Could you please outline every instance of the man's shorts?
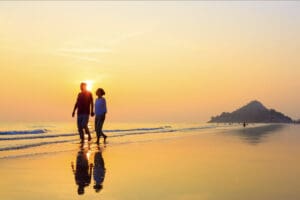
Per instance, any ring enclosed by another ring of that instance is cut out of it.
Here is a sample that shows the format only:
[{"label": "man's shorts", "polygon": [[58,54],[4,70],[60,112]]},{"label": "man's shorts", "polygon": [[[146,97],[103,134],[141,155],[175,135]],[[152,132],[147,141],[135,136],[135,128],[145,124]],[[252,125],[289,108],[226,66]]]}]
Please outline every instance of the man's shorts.
[{"label": "man's shorts", "polygon": [[79,130],[80,130],[87,127],[88,126],[89,116],[90,115],[85,115],[85,114],[83,115],[78,115],[77,118],[77,126]]}]

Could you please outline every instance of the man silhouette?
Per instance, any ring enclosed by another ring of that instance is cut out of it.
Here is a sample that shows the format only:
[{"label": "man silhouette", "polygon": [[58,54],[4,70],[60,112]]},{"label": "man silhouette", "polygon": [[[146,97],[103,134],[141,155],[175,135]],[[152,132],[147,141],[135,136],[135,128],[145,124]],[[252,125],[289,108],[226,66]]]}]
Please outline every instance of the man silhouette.
[{"label": "man silhouette", "polygon": [[85,150],[82,146],[77,155],[76,162],[76,169],[73,162],[71,164],[72,170],[75,177],[76,184],[78,185],[78,191],[77,189],[78,195],[83,195],[85,187],[89,185],[91,181],[91,179],[93,164],[89,164],[89,160],[87,154],[87,150]]},{"label": "man silhouette", "polygon": [[73,117],[75,116],[76,108],[77,110],[77,125],[80,138],[82,143],[84,142],[84,130],[87,135],[88,133],[88,138],[89,142],[91,140],[91,136],[90,132],[88,128],[89,115],[91,114],[92,118],[94,116],[93,107],[93,100],[92,93],[87,90],[87,84],[83,82],[80,84],[80,88],[81,92],[78,95],[73,111],[72,116]]}]

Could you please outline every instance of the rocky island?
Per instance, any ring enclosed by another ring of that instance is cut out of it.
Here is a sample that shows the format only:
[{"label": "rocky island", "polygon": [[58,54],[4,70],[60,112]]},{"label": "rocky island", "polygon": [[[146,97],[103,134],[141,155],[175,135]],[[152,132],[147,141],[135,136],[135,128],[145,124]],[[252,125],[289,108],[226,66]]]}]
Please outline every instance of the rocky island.
[{"label": "rocky island", "polygon": [[212,119],[208,122],[211,123],[244,123],[242,122],[251,123],[293,123],[294,121],[289,117],[280,112],[277,111],[273,109],[269,109],[265,107],[262,103],[256,100],[255,100],[253,101],[252,101],[246,105],[230,113],[231,112],[224,112],[217,116],[210,118]]}]

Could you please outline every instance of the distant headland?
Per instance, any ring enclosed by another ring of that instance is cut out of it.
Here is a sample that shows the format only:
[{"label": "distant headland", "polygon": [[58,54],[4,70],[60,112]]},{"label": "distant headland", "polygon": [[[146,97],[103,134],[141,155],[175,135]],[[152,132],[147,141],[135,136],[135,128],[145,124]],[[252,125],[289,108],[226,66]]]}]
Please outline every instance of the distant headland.
[{"label": "distant headland", "polygon": [[284,115],[283,113],[279,112],[274,109],[269,109],[265,107],[262,103],[256,100],[252,101],[246,105],[230,113],[228,112],[224,112],[217,116],[212,117],[209,123],[244,123],[242,122],[251,123],[292,123],[297,122],[292,120],[293,119],[288,116]]}]

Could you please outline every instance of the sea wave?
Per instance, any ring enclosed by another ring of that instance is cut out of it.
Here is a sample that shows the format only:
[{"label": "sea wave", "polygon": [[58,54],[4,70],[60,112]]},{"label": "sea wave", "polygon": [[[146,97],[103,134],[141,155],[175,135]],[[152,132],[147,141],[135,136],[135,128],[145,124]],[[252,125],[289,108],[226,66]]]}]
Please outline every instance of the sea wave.
[{"label": "sea wave", "polygon": [[[77,134],[75,133],[68,133],[54,134],[48,135],[50,134],[44,134],[50,132],[48,129],[34,129],[32,130],[20,130],[4,131],[0,131],[0,136],[3,135],[3,136],[8,135],[6,136],[17,135],[27,135],[25,136],[9,137],[3,138],[5,137],[0,138],[0,142],[2,140],[17,140],[34,139],[47,138],[60,137],[64,137],[73,136]],[[160,127],[140,128],[124,129],[119,129],[103,130],[103,132],[110,133],[125,133],[130,132],[149,131],[155,131],[164,130],[169,128],[173,128],[170,126],[162,126]],[[36,134],[35,136],[30,136],[33,135]]]},{"label": "sea wave", "polygon": [[46,129],[34,129],[32,130],[21,130],[5,131],[0,131],[0,135],[15,135],[30,134],[41,134],[46,133],[49,131]]},{"label": "sea wave", "polygon": [[68,137],[78,135],[77,133],[64,133],[62,134],[43,135],[39,135],[29,136],[13,137],[0,137],[0,141],[11,140],[21,140],[38,139],[54,138],[63,137]]},{"label": "sea wave", "polygon": [[13,146],[5,147],[0,148],[0,152],[1,151],[16,150],[29,148],[41,146],[51,144],[56,144],[70,142],[75,141],[75,139],[71,140],[67,140],[55,141],[44,142],[34,143],[29,144],[17,145]]},{"label": "sea wave", "polygon": [[161,130],[169,128],[172,128],[172,126],[162,126],[160,127],[156,127],[146,128],[142,128],[126,129],[118,129],[108,130],[104,130],[104,132],[121,132],[136,131],[148,131],[157,130]]},{"label": "sea wave", "polygon": [[[121,137],[133,135],[151,134],[160,133],[182,132],[185,132],[197,130],[214,128],[217,126],[213,125],[210,125],[208,126],[191,127],[181,128],[174,128],[171,126],[165,126],[157,127],[145,128],[123,129],[104,130],[103,132],[108,133],[112,133],[108,136],[113,137]],[[50,138],[69,137],[76,136],[79,134],[77,133],[60,133],[42,134],[38,134],[38,130],[32,130],[30,131],[18,131],[18,134],[15,133],[15,131],[10,131],[9,133],[11,134],[1,134],[3,135],[21,135],[22,133],[26,136],[5,137],[0,137],[0,141],[26,140],[45,139]],[[26,135],[35,131],[36,131],[36,135]],[[48,132],[47,131],[43,129],[43,130],[47,132],[42,132],[44,133]]]},{"label": "sea wave", "polygon": [[[45,129],[35,129],[37,130],[25,131],[18,131],[0,132],[4,135],[11,135],[26,134],[18,136],[10,137],[0,137],[0,141],[29,140],[30,143],[17,145],[15,144],[6,146],[7,144],[3,147],[0,146],[0,151],[6,151],[24,149],[52,144],[62,143],[74,141],[78,141],[78,133],[59,133],[51,132],[51,134],[38,134],[39,133],[45,133],[48,131]],[[109,133],[108,137],[114,138],[130,136],[136,135],[153,134],[171,133],[178,132],[187,132],[215,128],[218,126],[212,125],[206,125],[208,126],[203,126],[175,128],[171,126],[165,126],[145,128],[120,129],[108,130],[104,130],[104,132]],[[48,141],[43,139],[51,139],[55,139],[55,141]],[[25,135],[28,134],[33,134],[37,134],[38,135]]]},{"label": "sea wave", "polygon": [[[18,130],[4,131],[0,131],[0,135],[14,135],[39,134],[43,134],[49,132],[51,132],[47,129],[33,129],[31,130]],[[105,132],[111,133],[135,131],[148,131],[157,130],[161,130],[169,128],[173,128],[170,126],[163,126],[159,127],[141,128],[123,129],[119,129],[103,130]],[[49,137],[51,137],[50,135]],[[30,139],[32,139],[31,137]]]}]

